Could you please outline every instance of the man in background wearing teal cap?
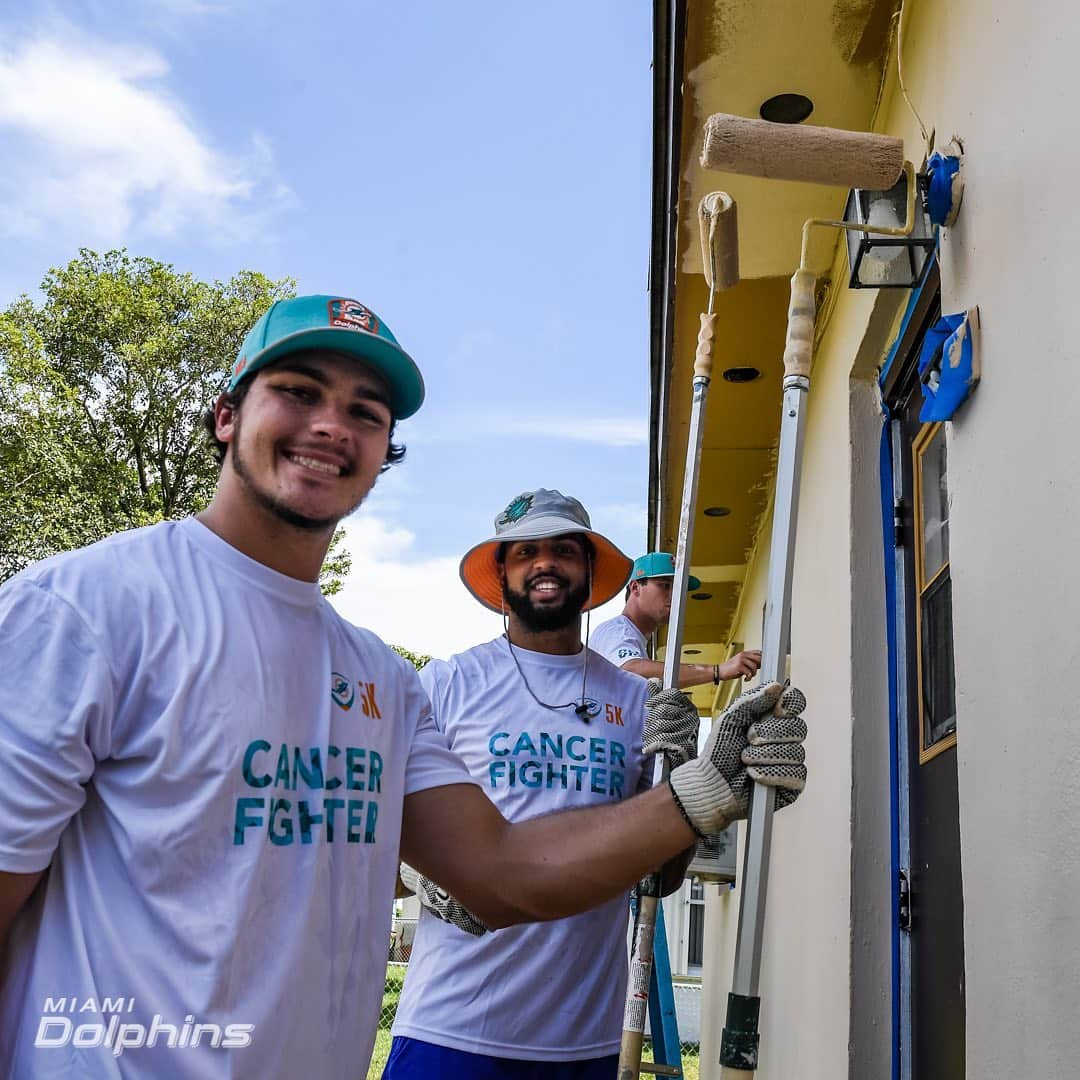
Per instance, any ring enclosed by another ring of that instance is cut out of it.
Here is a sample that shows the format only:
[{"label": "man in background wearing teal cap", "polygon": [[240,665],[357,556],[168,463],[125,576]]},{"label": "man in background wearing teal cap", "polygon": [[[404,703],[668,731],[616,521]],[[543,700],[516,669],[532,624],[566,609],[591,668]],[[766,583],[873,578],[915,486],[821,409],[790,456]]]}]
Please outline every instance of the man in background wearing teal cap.
[{"label": "man in background wearing teal cap", "polygon": [[[365,498],[382,470],[402,457],[393,432],[424,400],[421,374],[380,319],[360,302],[338,296],[307,296],[277,303],[253,327],[209,419],[222,470],[212,503],[197,517],[136,529],[31,566],[0,586],[0,760],[0,952],[0,1078],[163,1076],[199,1080],[244,1076],[344,1077],[362,1072],[373,1045],[382,998],[390,915],[399,857],[454,895],[488,927],[562,918],[605,902],[706,834],[746,814],[749,780],[776,785],[781,806],[804,786],[802,700],[778,686],[756,689],[714,732],[700,757],[673,769],[668,783],[624,802],[510,824],[489,801],[439,732],[415,670],[369,632],[347,623],[321,596],[317,578],[336,525]],[[748,726],[779,708],[763,748]]]},{"label": "man in background wearing teal cap", "polygon": [[[591,637],[591,646],[612,663],[644,678],[663,678],[664,664],[649,658],[646,641],[659,627],[667,624],[672,606],[672,587],[675,571],[673,555],[663,552],[649,552],[635,561],[625,595],[626,601],[622,614],[597,626]],[[680,664],[678,686],[683,688],[741,678],[750,679],[758,672],[762,654],[757,650],[746,650],[719,664]],[[688,575],[688,591],[700,589],[701,581],[692,575]]]}]

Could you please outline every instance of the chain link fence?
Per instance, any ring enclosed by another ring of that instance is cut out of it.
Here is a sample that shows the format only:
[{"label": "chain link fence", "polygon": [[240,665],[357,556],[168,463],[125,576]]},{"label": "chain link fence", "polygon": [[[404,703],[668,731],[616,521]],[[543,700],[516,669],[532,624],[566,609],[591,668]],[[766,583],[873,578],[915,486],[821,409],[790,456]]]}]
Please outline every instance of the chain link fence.
[{"label": "chain link fence", "polygon": [[[406,972],[409,946],[391,942],[391,956],[396,948],[401,959],[392,958],[387,965],[382,1003],[378,1027],[367,1080],[379,1080],[390,1050],[391,1042],[391,1030]],[[681,1043],[683,1074],[686,1080],[699,1080],[699,1044],[692,1042]],[[643,1056],[644,1060],[653,1060],[651,1041],[647,1039]]]},{"label": "chain link fence", "polygon": [[391,960],[387,965],[383,997],[377,1032],[368,1073],[368,1080],[376,1080],[380,1078],[391,1048],[391,1030],[407,968],[407,963]]}]

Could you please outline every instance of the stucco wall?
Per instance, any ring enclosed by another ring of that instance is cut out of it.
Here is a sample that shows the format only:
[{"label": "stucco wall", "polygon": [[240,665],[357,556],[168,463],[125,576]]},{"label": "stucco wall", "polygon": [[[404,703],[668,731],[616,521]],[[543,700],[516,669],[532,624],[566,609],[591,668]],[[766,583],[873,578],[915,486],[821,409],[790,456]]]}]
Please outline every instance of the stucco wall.
[{"label": "stucco wall", "polygon": [[[904,66],[909,92],[942,145],[954,132],[965,140],[967,191],[959,224],[942,238],[942,308],[949,313],[978,303],[982,316],[983,383],[948,431],[951,548],[959,732],[958,761],[965,914],[968,1077],[1073,1076],[1080,1057],[1080,1027],[1074,1020],[1080,952],[1080,731],[1070,701],[1080,669],[1076,551],[1080,530],[1080,440],[1072,423],[1080,398],[1072,321],[1077,301],[1066,293],[1080,262],[1080,218],[1074,208],[1078,151],[1060,104],[1076,97],[1080,9],[1068,3],[908,2]],[[865,295],[843,293],[817,358],[810,406],[793,609],[793,677],[809,693],[811,782],[803,799],[776,822],[762,983],[762,1080],[889,1075],[888,956],[887,800],[876,801],[870,788],[886,764],[883,714],[884,630],[880,596],[872,589],[881,539],[874,517],[876,427],[871,383],[851,384],[888,340],[887,319]],[[738,900],[709,901],[706,951],[722,960],[725,975],[707,984],[705,1013],[722,1016]],[[904,136],[910,158],[921,160],[921,137],[892,80],[887,85],[878,129]],[[760,638],[764,544],[748,577],[738,638],[749,644]],[[715,1055],[715,1037],[707,1019],[703,1034],[703,1073]]]},{"label": "stucco wall", "polygon": [[[934,5],[923,1],[911,7],[903,69],[910,93],[941,143],[955,132],[965,141],[967,190],[959,223],[943,240],[941,265],[943,309],[950,313],[978,303],[982,317],[983,384],[948,431],[951,547],[957,692],[960,818],[965,904],[968,1077],[1075,1076],[1080,1062],[1080,1026],[1075,1021],[1080,947],[1080,731],[1072,701],[1080,667],[1076,552],[1080,529],[1080,441],[1077,436],[1076,299],[1069,291],[1080,269],[1080,217],[1076,209],[1078,149],[1073,105],[1080,90],[1076,53],[1080,32],[1080,7],[1062,0],[1016,3],[958,0]],[[915,146],[913,122],[901,100],[892,98],[887,124]]]}]

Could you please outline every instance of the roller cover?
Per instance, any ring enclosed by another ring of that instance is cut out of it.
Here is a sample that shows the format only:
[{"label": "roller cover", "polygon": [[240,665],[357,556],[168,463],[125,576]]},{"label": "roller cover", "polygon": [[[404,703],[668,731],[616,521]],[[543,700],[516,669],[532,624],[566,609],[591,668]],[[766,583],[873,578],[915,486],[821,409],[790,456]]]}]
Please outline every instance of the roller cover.
[{"label": "roller cover", "polygon": [[725,192],[712,192],[705,196],[699,205],[699,221],[704,271],[709,288],[719,291],[733,287],[739,280],[737,207],[731,196]]},{"label": "roller cover", "polygon": [[821,127],[783,124],[717,113],[707,120],[701,163],[705,168],[751,176],[886,191],[898,181],[903,168],[904,157],[902,140],[882,135]]}]

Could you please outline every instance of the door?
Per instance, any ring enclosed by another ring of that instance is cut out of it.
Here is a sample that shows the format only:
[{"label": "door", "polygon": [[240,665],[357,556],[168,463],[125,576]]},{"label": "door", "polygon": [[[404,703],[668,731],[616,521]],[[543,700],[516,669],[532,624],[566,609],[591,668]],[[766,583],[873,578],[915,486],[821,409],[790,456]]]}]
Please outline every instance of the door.
[{"label": "door", "polygon": [[898,753],[901,896],[901,1076],[908,1080],[965,1080],[965,1014],[963,908],[957,778],[957,726],[952,627],[947,434],[944,424],[920,424],[918,416],[922,401],[917,374],[917,357],[924,331],[939,317],[939,303],[931,298],[887,397],[891,412],[897,583]]}]

